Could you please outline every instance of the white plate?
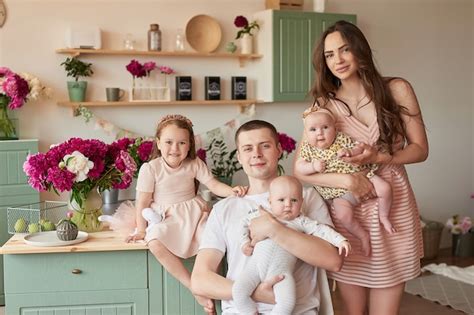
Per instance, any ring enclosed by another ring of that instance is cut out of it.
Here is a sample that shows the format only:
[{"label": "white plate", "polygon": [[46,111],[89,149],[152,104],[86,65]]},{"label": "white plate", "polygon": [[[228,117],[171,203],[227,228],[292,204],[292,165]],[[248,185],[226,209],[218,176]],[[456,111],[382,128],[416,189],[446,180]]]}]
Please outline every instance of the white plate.
[{"label": "white plate", "polygon": [[79,231],[76,239],[69,241],[64,241],[60,240],[57,236],[56,231],[49,231],[47,232],[42,232],[25,235],[24,240],[27,245],[46,247],[63,246],[72,245],[86,241],[88,238],[88,232]]}]

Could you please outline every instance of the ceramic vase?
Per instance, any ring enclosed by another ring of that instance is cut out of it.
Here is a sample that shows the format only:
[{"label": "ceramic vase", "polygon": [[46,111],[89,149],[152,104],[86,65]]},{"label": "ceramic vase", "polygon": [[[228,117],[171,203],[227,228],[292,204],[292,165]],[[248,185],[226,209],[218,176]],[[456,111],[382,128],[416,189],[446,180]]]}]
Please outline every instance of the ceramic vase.
[{"label": "ceramic vase", "polygon": [[251,35],[247,34],[243,34],[240,40],[241,48],[241,53],[244,54],[252,54],[253,48],[253,38]]}]

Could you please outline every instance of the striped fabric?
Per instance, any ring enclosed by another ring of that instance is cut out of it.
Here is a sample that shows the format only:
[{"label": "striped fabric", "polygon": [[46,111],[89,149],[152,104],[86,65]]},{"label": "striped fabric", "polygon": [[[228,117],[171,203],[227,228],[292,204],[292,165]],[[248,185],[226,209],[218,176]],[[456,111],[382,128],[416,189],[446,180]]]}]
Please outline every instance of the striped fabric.
[{"label": "striped fabric", "polygon": [[[361,254],[360,242],[345,230],[335,217],[333,208],[331,214],[337,231],[348,238],[353,247],[353,253],[345,259],[343,267],[340,272],[328,274],[331,278],[346,283],[371,288],[383,288],[393,286],[414,278],[420,274],[420,265],[419,261],[423,253],[423,245],[418,210],[413,192],[403,165],[388,164],[380,166],[377,174],[387,181],[391,183],[393,195],[393,203],[390,215],[391,222],[398,231],[390,236],[384,229],[378,220],[378,205],[376,199],[368,200],[355,208],[354,215],[363,227],[370,235],[372,252],[370,257],[366,257]],[[354,140],[370,144],[374,144],[380,136],[374,110],[374,120],[368,127],[350,115],[344,104],[333,100],[330,108],[337,118],[336,126],[338,130],[351,136]]]}]

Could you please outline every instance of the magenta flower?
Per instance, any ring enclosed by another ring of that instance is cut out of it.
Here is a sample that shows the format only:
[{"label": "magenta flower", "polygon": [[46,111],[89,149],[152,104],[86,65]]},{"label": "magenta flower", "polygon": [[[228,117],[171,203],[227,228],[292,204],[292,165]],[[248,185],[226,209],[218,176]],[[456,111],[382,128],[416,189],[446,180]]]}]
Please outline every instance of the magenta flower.
[{"label": "magenta flower", "polygon": [[285,150],[286,154],[289,154],[295,150],[296,146],[296,141],[292,138],[287,135],[288,134],[282,133],[278,133],[279,142],[281,145],[284,152]]},{"label": "magenta flower", "polygon": [[198,149],[196,153],[197,157],[201,159],[205,164],[206,162],[206,157],[207,159],[206,152],[204,149],[200,148],[201,149]]},{"label": "magenta flower", "polygon": [[241,16],[237,16],[234,21],[234,25],[239,28],[243,28],[247,27],[249,23],[248,22],[247,18],[243,17],[245,16],[239,15]]},{"label": "magenta flower", "polygon": [[141,161],[147,161],[151,158],[150,157],[153,147],[153,141],[144,141],[138,146],[137,151],[138,156]]},{"label": "magenta flower", "polygon": [[149,76],[152,70],[153,71],[156,67],[156,63],[151,61],[149,62],[147,62],[143,64],[143,68],[146,73],[147,76]]},{"label": "magenta flower", "polygon": [[10,98],[10,102],[7,106],[11,109],[16,109],[22,107],[25,102],[26,102],[29,90],[28,82],[19,76],[20,75],[10,73],[6,76],[4,82],[3,80],[2,88],[6,96]]},{"label": "magenta flower", "polygon": [[132,75],[135,79],[135,77],[140,78],[146,76],[146,72],[142,64],[136,60],[134,58],[126,67],[126,68]]},{"label": "magenta flower", "polygon": [[169,75],[174,73],[174,70],[171,68],[167,66],[160,66],[159,69],[162,74],[164,74]]}]

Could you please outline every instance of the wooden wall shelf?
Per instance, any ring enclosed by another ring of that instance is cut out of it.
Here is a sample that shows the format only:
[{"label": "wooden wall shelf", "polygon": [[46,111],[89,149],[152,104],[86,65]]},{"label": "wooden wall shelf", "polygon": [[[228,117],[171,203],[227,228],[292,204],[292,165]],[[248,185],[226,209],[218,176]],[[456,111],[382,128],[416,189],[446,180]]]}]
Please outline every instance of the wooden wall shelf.
[{"label": "wooden wall shelf", "polygon": [[180,52],[174,51],[151,51],[129,50],[121,50],[99,49],[73,49],[65,48],[63,49],[57,49],[56,52],[60,54],[68,54],[72,56],[78,56],[82,54],[99,55],[112,56],[110,55],[123,56],[149,56],[164,57],[162,56],[171,57],[184,57],[191,58],[189,57],[206,58],[231,58],[238,59],[242,68],[247,60],[252,60],[261,58],[262,54],[251,54],[229,53],[224,52],[208,53],[202,53],[191,51],[184,51]]},{"label": "wooden wall shelf", "polygon": [[108,107],[141,106],[160,106],[175,105],[188,106],[211,105],[236,105],[240,107],[241,111],[246,107],[253,104],[261,103],[261,101],[254,99],[248,99],[246,100],[202,100],[180,101],[121,101],[115,102],[99,101],[81,102],[77,102],[61,101],[57,103],[58,106],[67,107],[72,107],[75,115],[76,110],[79,106],[90,107]]}]

